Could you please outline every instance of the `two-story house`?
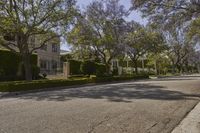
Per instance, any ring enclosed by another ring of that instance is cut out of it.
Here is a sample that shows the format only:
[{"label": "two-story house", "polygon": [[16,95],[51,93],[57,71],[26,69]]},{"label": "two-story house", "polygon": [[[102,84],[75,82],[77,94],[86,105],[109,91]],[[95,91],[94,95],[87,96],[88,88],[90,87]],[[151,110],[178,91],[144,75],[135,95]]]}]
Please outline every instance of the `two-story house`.
[{"label": "two-story house", "polygon": [[[60,58],[60,38],[57,38],[49,42],[41,48],[34,51],[34,54],[37,54],[38,58],[38,67],[40,67],[40,72],[41,74],[54,75],[61,71]],[[37,37],[31,37],[29,40],[30,48],[35,48],[33,47],[37,46],[37,41],[38,41]],[[13,47],[17,52],[18,50],[18,49],[14,47]],[[5,48],[0,45],[4,50]]]},{"label": "two-story house", "polygon": [[36,52],[38,56],[38,67],[40,67],[40,73],[46,73],[48,75],[54,75],[58,73],[61,67],[60,64],[60,45],[58,44],[52,43],[48,43],[50,44],[44,45],[40,50],[39,48]]}]

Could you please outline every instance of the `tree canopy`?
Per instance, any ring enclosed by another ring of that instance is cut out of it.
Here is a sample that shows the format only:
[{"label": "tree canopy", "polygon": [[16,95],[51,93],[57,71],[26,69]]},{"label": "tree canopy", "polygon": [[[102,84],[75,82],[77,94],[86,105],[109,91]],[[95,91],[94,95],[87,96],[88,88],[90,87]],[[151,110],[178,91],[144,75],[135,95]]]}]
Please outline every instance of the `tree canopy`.
[{"label": "tree canopy", "polygon": [[[73,17],[75,12],[74,8],[75,2],[74,0],[58,0],[54,1],[50,0],[2,0],[0,3],[0,42],[2,46],[14,52],[19,52],[22,57],[25,68],[26,78],[27,80],[31,80],[31,76],[30,55],[36,50],[42,47],[47,44],[47,43],[60,37],[61,33],[66,30]],[[36,38],[36,41],[30,41],[32,38]]]}]

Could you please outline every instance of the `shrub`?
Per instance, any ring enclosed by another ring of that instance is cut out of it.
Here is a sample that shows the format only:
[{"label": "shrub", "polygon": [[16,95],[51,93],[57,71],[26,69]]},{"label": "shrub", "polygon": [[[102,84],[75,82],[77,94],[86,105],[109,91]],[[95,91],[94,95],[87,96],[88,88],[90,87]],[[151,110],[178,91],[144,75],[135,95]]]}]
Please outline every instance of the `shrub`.
[{"label": "shrub", "polygon": [[[32,65],[31,67],[32,73],[32,79],[35,80],[39,79],[40,68],[36,65]],[[18,80],[20,76],[21,81],[22,80],[26,79],[25,78],[25,73],[24,66],[25,65],[21,64],[17,74]]]},{"label": "shrub", "polygon": [[96,66],[94,62],[87,60],[89,61],[86,61],[82,62],[80,69],[83,74],[91,76],[89,75],[94,74],[95,74],[96,70]]},{"label": "shrub", "polygon": [[44,79],[48,76],[46,75],[48,74],[44,73],[42,75]]},{"label": "shrub", "polygon": [[[19,54],[10,52],[11,51],[4,50],[0,50],[0,67],[1,75],[0,73],[1,77],[0,75],[0,81],[9,81],[19,79],[21,79],[19,80],[23,79],[23,73],[20,75],[18,75],[18,72],[21,68],[22,70],[22,66],[19,70],[19,66],[21,65],[22,60]],[[32,55],[31,58],[31,64],[33,65],[37,65],[37,55]]]},{"label": "shrub", "polygon": [[3,69],[1,67],[0,72],[0,76],[5,76],[5,73]]},{"label": "shrub", "polygon": [[112,72],[113,77],[114,76],[117,76],[118,74],[118,68],[114,68]]},{"label": "shrub", "polygon": [[32,67],[32,76],[34,80],[39,79],[40,68],[38,66],[34,65]]},{"label": "shrub", "polygon": [[106,66],[104,64],[96,63],[96,75],[97,77],[101,77],[105,76],[106,72]]},{"label": "shrub", "polygon": [[25,81],[10,82],[6,82],[0,83],[0,91],[3,92],[9,92],[20,91],[24,91],[38,89],[51,88],[56,87],[67,86],[76,85],[80,85],[84,84],[89,83],[88,79],[82,79],[80,80],[41,80],[29,82]]},{"label": "shrub", "polygon": [[82,74],[80,70],[80,67],[82,62],[81,61],[71,60],[69,61],[70,65],[70,75],[77,75]]},{"label": "shrub", "polygon": [[81,85],[89,83],[99,83],[103,82],[120,81],[136,79],[140,79],[147,78],[149,77],[145,75],[137,75],[139,76],[121,77],[95,77],[91,79],[87,78],[72,79],[68,80],[37,80],[30,82],[24,81],[20,81],[4,82],[0,83],[0,92],[6,92],[23,91],[39,89],[49,88],[58,87],[68,86],[77,85]]}]

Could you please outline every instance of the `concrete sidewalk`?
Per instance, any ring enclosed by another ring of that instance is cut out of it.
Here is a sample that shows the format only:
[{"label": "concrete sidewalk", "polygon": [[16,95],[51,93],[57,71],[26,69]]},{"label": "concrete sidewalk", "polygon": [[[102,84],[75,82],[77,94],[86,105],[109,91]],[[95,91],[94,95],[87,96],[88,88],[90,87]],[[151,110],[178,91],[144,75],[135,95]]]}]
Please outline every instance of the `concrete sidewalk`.
[{"label": "concrete sidewalk", "polygon": [[182,121],[172,132],[173,133],[200,133],[200,103],[198,104],[197,104],[195,108],[185,117]]}]

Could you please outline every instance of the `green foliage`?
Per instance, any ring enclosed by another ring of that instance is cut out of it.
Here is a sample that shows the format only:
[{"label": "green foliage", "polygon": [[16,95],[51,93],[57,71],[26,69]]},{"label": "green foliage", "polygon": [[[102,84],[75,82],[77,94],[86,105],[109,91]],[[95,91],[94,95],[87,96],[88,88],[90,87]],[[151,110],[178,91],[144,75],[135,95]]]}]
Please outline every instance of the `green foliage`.
[{"label": "green foliage", "polygon": [[148,65],[147,63],[148,68],[155,68],[155,66],[156,64],[157,74],[165,74],[170,71],[170,63],[171,63],[169,58],[168,58],[167,54],[163,52],[163,53],[156,54],[154,53],[150,53],[148,56]]},{"label": "green foliage", "polygon": [[114,68],[112,72],[113,77],[114,76],[117,76],[118,74],[118,68]]},{"label": "green foliage", "polygon": [[96,74],[98,76],[105,76],[106,70],[106,66],[104,64],[92,62],[93,61],[87,61],[83,62],[75,60],[71,60],[69,61],[70,63],[70,75],[76,75],[89,74],[87,75]]},{"label": "green foliage", "polygon": [[200,4],[199,0],[188,0],[190,1],[184,0],[161,0],[157,1],[147,0],[132,0],[133,5],[132,3],[134,9],[142,12],[144,17],[146,17],[150,18],[152,24],[152,22],[154,22],[161,27],[164,27],[165,25],[165,29],[169,29],[173,27],[177,27],[181,25],[181,26],[185,26],[188,24],[184,25],[186,22],[190,22],[191,20],[196,18],[200,16],[195,14],[199,14],[200,12],[199,7],[200,9]]},{"label": "green foliage", "polygon": [[[92,57],[96,56],[97,57],[105,64],[111,64],[111,60],[122,54],[122,49],[124,46],[120,43],[122,42],[125,35],[126,28],[126,24],[124,19],[127,15],[127,11],[124,6],[122,6],[118,0],[112,1],[108,0],[110,1],[94,1],[89,5],[87,7],[85,11],[78,18],[74,26],[70,32],[68,34],[67,38],[69,43],[73,45],[75,47],[79,47],[75,50],[79,51],[76,53],[81,53],[81,59],[92,59],[90,58],[86,58],[88,53],[92,54],[93,56]],[[92,49],[87,50],[88,47]],[[111,70],[106,70],[109,71]]]},{"label": "green foliage", "polygon": [[38,89],[49,88],[65,86],[78,85],[89,83],[88,80],[89,79],[83,79],[85,80],[81,79],[83,80],[43,80],[28,82],[24,81],[12,82],[8,82],[0,83],[0,92],[4,92],[7,91],[5,92],[21,91],[33,90]]},{"label": "green foliage", "polygon": [[80,70],[80,67],[82,62],[81,61],[73,60],[69,60],[70,66],[70,75],[77,75],[82,74]]},{"label": "green foliage", "polygon": [[[125,61],[121,60],[120,62],[119,60],[119,65],[122,67],[126,68],[127,66],[127,61]],[[139,68],[142,68],[142,61],[141,60],[137,60],[137,64]],[[128,63],[128,67],[134,67],[134,63],[133,62],[129,60]],[[146,58],[144,61],[144,66],[146,66],[148,61]]]},{"label": "green foliage", "polygon": [[0,53],[0,68],[2,72],[3,70],[4,75],[7,76],[13,76],[17,74],[18,68],[20,61],[20,56],[15,54],[8,51],[1,50]]},{"label": "green foliage", "polygon": [[[0,5],[0,44],[6,48],[12,51],[19,52],[24,57],[23,60],[25,67],[25,76],[26,80],[32,80],[32,76],[30,59],[30,55],[40,48],[44,45],[49,43],[54,44],[59,44],[60,40],[60,35],[64,33],[64,32],[71,23],[76,13],[75,6],[76,0],[58,0],[54,1],[50,0],[45,1],[41,0],[9,0],[11,1],[5,0],[1,0]],[[32,41],[33,38],[38,41]],[[59,33],[55,29],[59,29]]]},{"label": "green foliage", "polygon": [[32,65],[32,79],[37,80],[35,79],[39,79],[40,68],[38,66],[34,65]]},{"label": "green foliage", "polygon": [[96,63],[96,75],[97,77],[101,77],[105,76],[106,72],[106,66],[105,65],[100,63]]},{"label": "green foliage", "polygon": [[[21,64],[22,60],[19,54],[13,53],[9,51],[4,50],[0,50],[0,81],[13,80],[24,79],[24,73],[23,66]],[[36,69],[37,61],[37,55],[32,55],[31,58],[31,63],[33,67],[32,69],[34,69],[33,76],[35,78],[37,78],[38,72],[39,71],[37,67]],[[21,73],[19,76],[18,73],[20,70],[21,72]]]},{"label": "green foliage", "polygon": [[77,85],[81,85],[89,83],[99,83],[103,82],[120,81],[131,80],[135,79],[139,79],[148,78],[148,76],[146,75],[136,75],[138,76],[122,77],[100,77],[89,79],[87,78],[67,80],[41,80],[28,82],[26,81],[8,82],[4,82],[0,83],[0,92],[9,92],[24,91],[40,89],[43,89],[57,87],[68,86]]},{"label": "green foliage", "polygon": [[199,18],[195,20],[194,20],[191,25],[188,35],[190,39],[195,38],[193,37],[197,37],[199,40],[200,36],[200,18]]},{"label": "green foliage", "polygon": [[72,58],[73,58],[71,54],[67,54],[65,55],[61,55],[61,60],[62,62],[66,62],[70,60],[72,60]]},{"label": "green foliage", "polygon": [[80,67],[81,72],[86,75],[96,74],[95,73],[96,71],[96,67],[95,62],[91,61],[87,60],[89,61],[86,61],[82,62],[81,66]]}]

